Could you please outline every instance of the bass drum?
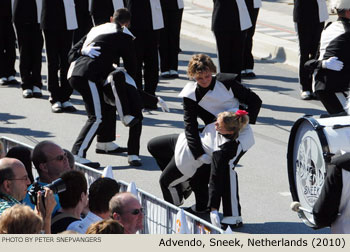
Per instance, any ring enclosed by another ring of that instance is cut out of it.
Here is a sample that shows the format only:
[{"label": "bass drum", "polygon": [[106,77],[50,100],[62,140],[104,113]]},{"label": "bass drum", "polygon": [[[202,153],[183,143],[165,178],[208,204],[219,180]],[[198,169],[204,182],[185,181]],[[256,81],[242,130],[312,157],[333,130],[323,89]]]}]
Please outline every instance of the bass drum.
[{"label": "bass drum", "polygon": [[288,174],[290,189],[292,195],[293,201],[298,201],[304,209],[308,209],[302,214],[298,214],[306,225],[316,228],[312,212],[313,207],[319,196],[324,183],[329,163],[332,156],[344,152],[350,152],[350,116],[345,116],[322,118],[316,118],[309,116],[304,116],[296,121],[291,130],[288,144],[287,161]]}]

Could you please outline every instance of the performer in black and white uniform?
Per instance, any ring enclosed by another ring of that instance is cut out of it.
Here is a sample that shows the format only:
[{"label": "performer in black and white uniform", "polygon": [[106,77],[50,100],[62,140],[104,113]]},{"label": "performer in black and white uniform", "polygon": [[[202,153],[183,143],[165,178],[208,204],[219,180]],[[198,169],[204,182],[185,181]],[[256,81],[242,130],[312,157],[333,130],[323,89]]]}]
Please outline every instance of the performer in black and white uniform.
[{"label": "performer in black and white uniform", "polygon": [[[247,141],[246,137],[239,134],[249,121],[248,114],[245,110],[239,110],[234,113],[232,112],[221,112],[218,116],[216,124],[216,128],[224,137],[225,141],[219,144],[212,154],[211,172],[209,186],[209,200],[208,205],[211,211],[210,215],[212,223],[220,228],[222,227],[221,223],[225,225],[229,225],[233,228],[239,227],[243,224],[241,214],[241,207],[239,202],[237,173],[234,169],[243,153],[247,151],[254,143],[254,141]],[[218,213],[220,207],[221,199],[223,204],[223,218],[221,222]]]},{"label": "performer in black and white uniform", "polygon": [[255,73],[253,72],[254,66],[254,59],[252,53],[253,42],[253,38],[255,31],[258,16],[260,7],[262,6],[261,0],[248,0],[250,1],[246,1],[249,13],[251,19],[252,25],[247,31],[247,35],[245,45],[244,43],[244,48],[243,59],[241,75],[244,77],[252,78],[256,77]]},{"label": "performer in black and white uniform", "polygon": [[329,114],[345,113],[344,107],[346,106],[346,98],[348,95],[350,79],[350,15],[350,2],[346,0],[338,0],[334,2],[338,15],[338,20],[328,25],[322,33],[320,47],[320,54],[318,60],[311,60],[305,63],[306,68],[313,70],[318,69],[315,77],[315,92],[326,109]]},{"label": "performer in black and white uniform", "polygon": [[346,153],[340,156],[333,157],[329,166],[328,165],[327,174],[324,184],[319,197],[316,202],[313,208],[313,214],[315,222],[318,228],[330,226],[331,228],[331,233],[338,234],[350,234],[350,153]]},{"label": "performer in black and white uniform", "polygon": [[69,66],[68,59],[68,53],[72,46],[72,42],[73,30],[77,29],[77,23],[74,0],[43,0],[42,4],[41,27],[44,33],[48,70],[48,89],[50,93],[50,99],[52,112],[57,113],[65,111],[72,112],[76,110],[69,100],[73,90],[67,80],[67,74]]},{"label": "performer in black and white uniform", "polygon": [[16,30],[20,54],[19,63],[19,68],[22,81],[23,97],[28,98],[34,97],[38,98],[42,97],[42,79],[41,75],[42,57],[43,39],[42,32],[40,28],[40,22],[42,6],[42,0],[14,0],[13,7],[13,20]]},{"label": "performer in black and white uniform", "polygon": [[0,3],[0,85],[9,84],[17,84],[15,77],[16,72],[15,68],[16,52],[15,43],[16,37],[15,39],[15,34],[12,23],[12,11],[11,0],[1,0]]},{"label": "performer in black and white uniform", "polygon": [[238,79],[239,81],[242,68],[243,52],[247,29],[249,29],[252,25],[246,3],[246,1],[240,0],[213,0],[214,4],[212,16],[212,30],[215,36],[218,54],[219,66],[219,72],[224,73],[235,73],[239,75]]},{"label": "performer in black and white uniform", "polygon": [[[206,169],[203,165],[203,161],[194,158],[189,148],[185,133],[179,135],[175,134],[157,137],[152,139],[148,144],[148,150],[156,160],[162,172],[160,179],[160,185],[162,190],[163,196],[165,200],[178,206],[183,203],[184,195],[182,190],[181,183],[189,181],[195,193],[196,199],[196,206],[203,210],[207,208],[208,204],[208,197],[201,197],[208,192],[208,180],[196,176],[201,169]],[[207,125],[200,134],[201,144],[207,155],[211,158],[215,151],[220,150],[221,146],[230,141],[230,136],[226,135],[229,133],[234,134],[231,130],[228,132],[226,127],[236,126],[234,120],[235,116],[234,113],[227,112],[220,114],[217,121]],[[247,151],[254,143],[254,139],[251,129],[248,129],[239,139],[237,143],[240,151],[233,154]],[[200,193],[194,188],[202,189],[204,190]],[[221,198],[221,194],[219,195],[214,192],[215,196]],[[214,180],[213,185],[219,187]],[[234,127],[237,131],[240,129]]]},{"label": "performer in black and white uniform", "polygon": [[[160,31],[164,26],[160,0],[126,0],[126,6],[131,13],[132,17],[131,16],[130,30],[136,36],[135,42],[137,61],[135,81],[138,88],[154,96],[158,84],[159,78],[158,48],[159,42]],[[149,104],[145,102],[144,106],[148,109],[155,109],[157,108],[156,104]],[[142,84],[142,75],[144,78],[144,88]]]},{"label": "performer in black and white uniform", "polygon": [[112,22],[95,27],[78,43],[74,46],[70,52],[70,59],[71,63],[68,75],[69,81],[72,87],[82,95],[89,118],[80,133],[72,149],[72,153],[77,156],[78,161],[87,163],[89,161],[83,160],[86,156],[86,152],[97,133],[97,142],[96,151],[100,153],[126,152],[126,149],[119,146],[113,142],[115,139],[116,111],[115,107],[108,104],[104,101],[103,86],[109,73],[114,70],[113,63],[119,62],[120,56],[123,60],[124,66],[130,76],[134,76],[136,61],[135,50],[133,42],[133,36],[126,27],[130,19],[130,14],[128,10],[124,9],[120,9],[114,13]]},{"label": "performer in black and white uniform", "polygon": [[161,4],[164,22],[164,29],[161,30],[160,35],[160,40],[159,51],[160,57],[161,77],[168,78],[178,78],[178,54],[180,50],[180,33],[182,17],[183,12],[184,8],[184,4],[183,0],[160,0]]},{"label": "performer in black and white uniform", "polygon": [[311,59],[315,59],[319,45],[321,33],[324,27],[324,23],[328,18],[328,12],[326,2],[325,0],[294,0],[293,20],[295,23],[296,30],[298,34],[300,58],[299,59],[299,80],[301,87],[301,98],[305,100],[312,98],[312,75],[304,67],[305,62]]},{"label": "performer in black and white uniform", "polygon": [[110,18],[116,10],[126,7],[124,5],[124,1],[122,0],[89,0],[91,4],[90,12],[92,16],[93,20],[95,26],[109,22]]}]

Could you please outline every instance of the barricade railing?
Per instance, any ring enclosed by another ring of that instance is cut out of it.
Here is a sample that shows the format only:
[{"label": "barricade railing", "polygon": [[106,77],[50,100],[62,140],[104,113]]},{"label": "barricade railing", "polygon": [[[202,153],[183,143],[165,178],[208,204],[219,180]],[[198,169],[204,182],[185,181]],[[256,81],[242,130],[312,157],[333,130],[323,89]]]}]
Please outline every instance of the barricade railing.
[{"label": "barricade railing", "polygon": [[[150,234],[172,234],[177,233],[176,231],[177,213],[182,209],[161,199],[141,189],[137,188],[138,196],[142,206],[144,209],[144,227],[141,233]],[[193,234],[217,234],[224,233],[223,229],[218,228],[205,220],[185,211],[186,221],[188,225],[189,232]],[[85,175],[89,186],[98,178],[102,176],[102,171],[94,169],[76,162],[76,169],[82,171]],[[33,147],[29,145],[7,137],[1,136],[0,140],[4,145],[5,153],[11,148],[15,146],[24,146],[33,149]],[[128,183],[121,180],[117,180],[121,187],[121,192],[127,191]],[[38,176],[36,169],[32,169],[34,178]]]}]

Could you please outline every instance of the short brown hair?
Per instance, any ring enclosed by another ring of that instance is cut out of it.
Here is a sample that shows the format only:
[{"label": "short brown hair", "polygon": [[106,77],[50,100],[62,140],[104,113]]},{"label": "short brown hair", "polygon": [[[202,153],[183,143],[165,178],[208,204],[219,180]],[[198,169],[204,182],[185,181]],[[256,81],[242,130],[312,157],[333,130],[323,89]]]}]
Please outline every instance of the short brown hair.
[{"label": "short brown hair", "polygon": [[212,73],[216,73],[216,67],[213,62],[209,55],[203,54],[194,54],[188,64],[187,74],[190,79],[193,79],[196,74],[199,73],[206,72],[208,71]]},{"label": "short brown hair", "polygon": [[28,206],[20,204],[17,204],[7,209],[1,214],[0,221],[0,234],[37,234],[41,231],[43,224],[42,218],[38,215]]},{"label": "short brown hair", "polygon": [[124,229],[123,225],[118,222],[117,220],[111,219],[105,219],[100,221],[99,221],[90,225],[86,232],[86,234],[124,234]]}]

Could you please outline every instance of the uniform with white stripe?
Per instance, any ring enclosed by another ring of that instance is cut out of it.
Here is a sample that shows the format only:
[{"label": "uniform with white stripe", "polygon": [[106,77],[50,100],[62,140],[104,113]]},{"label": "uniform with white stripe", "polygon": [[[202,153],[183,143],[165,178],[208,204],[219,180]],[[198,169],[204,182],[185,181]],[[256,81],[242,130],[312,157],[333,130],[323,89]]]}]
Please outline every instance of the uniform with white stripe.
[{"label": "uniform with white stripe", "polygon": [[[349,69],[350,61],[350,20],[345,18],[340,18],[335,22],[331,23],[322,33],[320,45],[320,55],[318,60],[311,60],[306,63],[306,67],[312,70],[317,69],[317,72],[315,78],[315,91],[321,101],[329,114],[335,114],[345,112],[346,98],[349,95],[345,92],[349,91],[350,73]],[[344,63],[344,67],[340,72],[322,68],[322,60],[325,60],[334,56]]]},{"label": "uniform with white stripe", "polygon": [[57,102],[63,103],[68,101],[73,91],[67,80],[67,74],[69,66],[68,57],[69,50],[71,49],[72,43],[73,30],[77,29],[77,23],[74,0],[43,0],[42,4],[41,27],[44,33],[48,70],[48,89],[51,94],[50,102],[53,104]]},{"label": "uniform with white stripe", "polygon": [[[164,26],[164,25],[160,0],[126,0],[126,6],[131,14],[130,30],[136,36],[135,42],[137,61],[135,80],[138,89],[142,89],[149,94],[154,95],[158,84],[159,78],[158,48],[159,40],[159,32]],[[158,107],[148,104],[144,104],[146,108],[155,109]],[[144,88],[142,84],[142,75],[144,78]]]},{"label": "uniform with white stripe", "polygon": [[[108,105],[104,102],[103,89],[103,85],[109,73],[114,70],[112,64],[118,62],[120,57],[123,59],[124,66],[130,75],[133,76],[136,58],[133,43],[133,37],[125,32],[114,23],[107,23],[93,28],[79,43],[74,46],[70,52],[70,59],[71,63],[68,75],[69,81],[73,88],[77,90],[82,95],[89,118],[79,135],[73,146],[72,153],[81,157],[85,157],[87,150],[96,134],[98,142],[110,142],[115,140],[116,111],[115,106]],[[81,51],[82,47],[94,42],[100,48],[100,55],[95,58],[81,55]]]},{"label": "uniform with white stripe", "polygon": [[242,68],[242,64],[243,50],[247,31],[252,25],[248,10],[246,3],[249,0],[214,0],[214,4],[212,18],[212,30],[215,36],[217,48],[219,64],[219,72],[226,73],[235,73],[240,76]]},{"label": "uniform with white stripe", "polygon": [[303,92],[304,91],[308,91],[312,93],[312,77],[309,73],[304,67],[305,62],[316,57],[317,52],[320,40],[321,33],[324,27],[324,23],[328,18],[328,13],[327,6],[325,0],[294,0],[293,20],[296,24],[296,30],[298,35],[299,43],[299,50],[300,54],[299,63],[299,81]]}]

